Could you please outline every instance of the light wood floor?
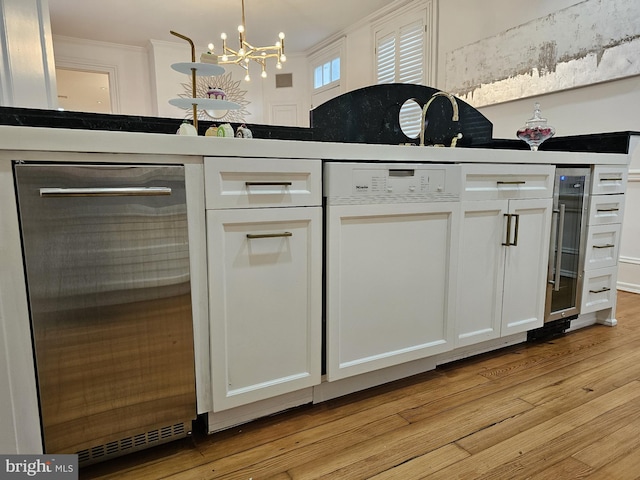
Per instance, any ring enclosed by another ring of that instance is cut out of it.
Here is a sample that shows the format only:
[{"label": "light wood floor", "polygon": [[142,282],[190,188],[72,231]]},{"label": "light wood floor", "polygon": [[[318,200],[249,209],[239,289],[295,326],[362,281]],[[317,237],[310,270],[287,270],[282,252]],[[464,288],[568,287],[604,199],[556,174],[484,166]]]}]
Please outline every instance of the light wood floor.
[{"label": "light wood floor", "polygon": [[333,478],[342,480],[365,479],[532,479],[561,480],[579,478],[619,480],[640,478],[640,295],[618,292],[618,327],[592,326],[554,339],[524,344],[447,365],[418,376],[314,406],[306,406],[207,437],[200,435],[83,469],[79,478],[155,479],[270,479],[275,480]]}]

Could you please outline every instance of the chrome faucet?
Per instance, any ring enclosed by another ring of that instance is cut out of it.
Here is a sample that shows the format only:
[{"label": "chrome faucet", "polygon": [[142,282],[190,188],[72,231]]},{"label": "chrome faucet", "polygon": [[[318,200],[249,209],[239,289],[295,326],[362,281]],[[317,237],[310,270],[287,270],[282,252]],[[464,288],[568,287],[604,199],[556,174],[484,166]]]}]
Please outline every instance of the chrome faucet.
[{"label": "chrome faucet", "polygon": [[[427,103],[424,106],[422,112],[422,121],[420,131],[420,146],[424,146],[425,126],[426,121],[427,117],[427,112],[431,104],[436,98],[436,97],[443,96],[447,97],[451,103],[453,108],[452,122],[456,122],[459,121],[459,111],[457,102],[455,98],[452,94],[442,91],[434,93]],[[457,144],[457,141],[462,137],[462,133],[458,133],[453,137],[451,142],[450,147],[454,148]]]}]

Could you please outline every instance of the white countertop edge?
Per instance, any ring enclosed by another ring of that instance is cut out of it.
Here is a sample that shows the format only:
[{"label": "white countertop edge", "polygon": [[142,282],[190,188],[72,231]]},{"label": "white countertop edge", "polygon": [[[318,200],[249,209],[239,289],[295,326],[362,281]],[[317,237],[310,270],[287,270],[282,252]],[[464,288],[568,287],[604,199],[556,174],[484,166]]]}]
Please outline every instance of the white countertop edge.
[{"label": "white countertop edge", "polygon": [[140,154],[149,155],[172,155],[206,157],[211,156],[269,158],[295,158],[356,161],[484,163],[563,164],[629,164],[630,155],[622,154],[570,152],[557,152],[497,149],[428,147],[360,144],[285,140],[206,137],[202,136],[196,137],[149,133],[15,126],[0,126],[0,151],[23,151]]}]

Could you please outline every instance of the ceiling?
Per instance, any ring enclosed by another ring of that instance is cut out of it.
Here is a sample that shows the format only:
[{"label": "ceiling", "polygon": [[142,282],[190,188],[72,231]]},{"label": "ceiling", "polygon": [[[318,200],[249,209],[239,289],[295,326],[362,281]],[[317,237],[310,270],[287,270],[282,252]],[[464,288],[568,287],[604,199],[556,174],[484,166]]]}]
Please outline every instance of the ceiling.
[{"label": "ceiling", "polygon": [[[225,31],[228,35],[230,48],[237,48],[237,27],[241,21],[241,0],[66,0],[48,0],[53,34],[91,40],[144,47],[150,39],[175,42],[183,42],[169,33],[170,29],[192,38],[197,48],[213,42],[219,52],[221,47],[220,34]],[[286,49],[288,54],[306,52],[312,47],[393,2],[383,0],[245,0],[245,9],[247,41],[256,46],[266,46],[276,42],[281,31],[286,33]]]}]

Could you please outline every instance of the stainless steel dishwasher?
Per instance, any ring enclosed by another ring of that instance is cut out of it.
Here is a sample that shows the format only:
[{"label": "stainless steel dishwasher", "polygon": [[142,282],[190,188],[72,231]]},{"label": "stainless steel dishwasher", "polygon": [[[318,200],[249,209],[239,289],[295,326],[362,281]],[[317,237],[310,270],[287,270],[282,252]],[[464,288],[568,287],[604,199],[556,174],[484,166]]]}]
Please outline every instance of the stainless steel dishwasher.
[{"label": "stainless steel dishwasher", "polygon": [[188,435],[196,413],[193,338],[184,166],[166,166],[58,164],[36,164],[16,162],[14,166],[38,387],[44,450],[48,453],[78,453],[81,466]]}]

